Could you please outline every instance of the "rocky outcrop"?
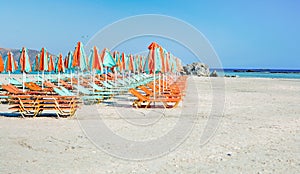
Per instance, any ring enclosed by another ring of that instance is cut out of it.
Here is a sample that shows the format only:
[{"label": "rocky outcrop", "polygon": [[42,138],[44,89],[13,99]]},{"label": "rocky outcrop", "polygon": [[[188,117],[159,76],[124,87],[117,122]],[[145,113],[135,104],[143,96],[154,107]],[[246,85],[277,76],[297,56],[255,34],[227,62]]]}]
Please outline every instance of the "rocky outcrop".
[{"label": "rocky outcrop", "polygon": [[210,77],[218,77],[217,71],[215,69],[210,75]]},{"label": "rocky outcrop", "polygon": [[203,63],[197,62],[194,63],[185,65],[184,67],[183,65],[183,70],[184,70],[183,74],[190,75],[204,76],[207,77],[211,74],[210,73],[208,65],[207,65]]}]

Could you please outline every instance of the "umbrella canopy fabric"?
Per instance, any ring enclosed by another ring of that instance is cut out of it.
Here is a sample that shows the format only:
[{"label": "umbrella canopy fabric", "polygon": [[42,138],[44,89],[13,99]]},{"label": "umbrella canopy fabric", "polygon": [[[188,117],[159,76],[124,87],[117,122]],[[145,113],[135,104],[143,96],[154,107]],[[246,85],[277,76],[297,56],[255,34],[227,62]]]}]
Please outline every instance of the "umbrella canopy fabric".
[{"label": "umbrella canopy fabric", "polygon": [[120,71],[124,72],[127,68],[126,60],[126,56],[125,53],[122,53],[120,60],[121,58],[121,62]]},{"label": "umbrella canopy fabric", "polygon": [[103,72],[103,66],[98,53],[98,49],[95,45],[92,50],[91,48],[90,54],[88,58],[89,62],[89,69],[92,70],[96,70],[97,72],[102,74]]},{"label": "umbrella canopy fabric", "polygon": [[72,63],[73,61],[73,52],[71,51],[69,51],[67,56],[65,60],[65,68],[69,69],[69,70],[73,69]]},{"label": "umbrella canopy fabric", "polygon": [[110,68],[116,66],[116,62],[115,60],[108,49],[106,48],[104,49],[103,50],[101,54],[101,59],[104,67],[108,67]]},{"label": "umbrella canopy fabric", "polygon": [[148,55],[146,59],[146,64],[145,62],[144,68],[145,72],[151,74],[161,70],[161,64],[160,55],[159,51],[160,47],[157,43],[153,42],[148,46],[149,51]]},{"label": "umbrella canopy fabric", "polygon": [[144,68],[143,64],[144,66],[144,60],[143,56],[139,56],[139,63],[138,68],[139,66],[138,70],[139,68],[139,72],[144,72],[143,66]]},{"label": "umbrella canopy fabric", "polygon": [[54,66],[53,57],[51,54],[49,57],[48,68],[48,72],[50,72],[54,71]]},{"label": "umbrella canopy fabric", "polygon": [[39,60],[40,54],[37,54],[32,65],[32,70],[35,71],[39,71]]},{"label": "umbrella canopy fabric", "polygon": [[132,72],[136,71],[135,70],[135,68],[134,64],[135,66],[134,61],[134,57],[131,53],[129,56],[129,63],[128,70]]},{"label": "umbrella canopy fabric", "polygon": [[84,45],[80,42],[78,42],[73,55],[72,66],[73,68],[77,67],[82,71],[87,70],[87,67],[86,56],[83,46]]},{"label": "umbrella canopy fabric", "polygon": [[13,56],[12,52],[8,52],[7,55],[7,57],[5,61],[5,71],[8,72],[13,72],[17,70],[17,64],[13,57]]},{"label": "umbrella canopy fabric", "polygon": [[41,71],[48,71],[48,66],[49,68],[48,64],[48,60],[47,51],[45,48],[42,48],[39,55],[38,60],[39,58],[39,68],[37,68]]},{"label": "umbrella canopy fabric", "polygon": [[27,51],[27,50],[24,46],[21,51],[20,49],[20,53],[21,52],[19,61],[20,67],[21,72],[27,72],[25,73],[31,72],[31,68],[30,61]]},{"label": "umbrella canopy fabric", "polygon": [[55,72],[57,73],[61,72],[65,72],[65,68],[62,54],[59,54],[59,55],[56,61]]},{"label": "umbrella canopy fabric", "polygon": [[4,70],[4,64],[2,56],[0,54],[0,72],[3,72]]},{"label": "umbrella canopy fabric", "polygon": [[118,53],[120,52],[114,51],[113,56],[115,60],[116,64],[116,70],[120,72],[121,72],[122,67],[120,66],[122,66],[121,55]]}]

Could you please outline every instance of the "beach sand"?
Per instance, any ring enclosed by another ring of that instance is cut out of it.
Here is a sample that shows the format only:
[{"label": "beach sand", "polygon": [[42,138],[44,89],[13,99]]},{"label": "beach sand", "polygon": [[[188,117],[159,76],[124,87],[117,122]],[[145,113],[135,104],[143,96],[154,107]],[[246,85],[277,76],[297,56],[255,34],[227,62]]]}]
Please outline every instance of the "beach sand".
[{"label": "beach sand", "polygon": [[[232,78],[210,78],[192,77],[197,86],[199,102],[193,129],[184,141],[174,150],[154,159],[142,160],[123,159],[110,154],[95,146],[83,131],[79,120],[89,120],[93,112],[79,112],[79,116],[72,118],[58,118],[52,117],[24,118],[0,116],[0,173],[300,173],[300,80],[278,79]],[[171,130],[178,118],[172,115],[181,109],[180,108],[166,112],[164,117],[148,128],[147,126],[134,126],[115,114],[116,108],[105,104],[99,104],[100,111],[107,111],[101,113],[102,120],[117,134],[129,139],[140,140],[146,140],[153,139]],[[211,81],[221,81],[225,79],[225,91],[224,110],[216,131],[206,144],[201,144],[200,139],[212,109],[213,95],[219,95],[218,91],[213,94]],[[0,111],[2,115],[8,112],[7,105],[0,105]],[[130,111],[134,108],[119,105],[118,110]],[[135,118],[137,122],[145,117]]]}]

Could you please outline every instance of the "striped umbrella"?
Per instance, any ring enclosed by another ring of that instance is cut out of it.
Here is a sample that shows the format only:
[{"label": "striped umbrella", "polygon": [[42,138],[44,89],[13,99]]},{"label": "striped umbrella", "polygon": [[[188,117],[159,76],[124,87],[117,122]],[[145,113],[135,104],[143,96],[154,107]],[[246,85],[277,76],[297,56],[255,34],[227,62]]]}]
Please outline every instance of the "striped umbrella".
[{"label": "striped umbrella", "polygon": [[90,54],[88,58],[89,62],[89,69],[92,71],[96,70],[98,73],[102,74],[103,72],[103,66],[98,53],[98,48],[95,46],[91,49]]},{"label": "striped umbrella", "polygon": [[[78,85],[80,84],[79,71],[80,69],[83,74],[83,71],[88,70],[87,61],[86,63],[87,59],[84,49],[83,44],[80,42],[78,42],[76,47],[75,48],[73,56],[72,65],[72,67],[76,69],[77,68]],[[77,94],[79,94],[79,90],[78,89]],[[72,84],[72,81],[71,82]]]},{"label": "striped umbrella", "polygon": [[126,57],[125,53],[122,53],[121,58],[120,57],[121,61],[120,71],[122,71],[124,73],[127,67],[126,66]]},{"label": "striped umbrella", "polygon": [[49,57],[48,61],[49,59],[48,66],[48,72],[51,72],[55,70],[53,59],[53,56],[51,55],[47,57]]},{"label": "striped umbrella", "polygon": [[73,55],[72,66],[72,67],[76,68],[76,67],[82,71],[89,69],[87,67],[86,56],[83,45],[81,42],[78,42]]},{"label": "striped umbrella", "polygon": [[65,68],[62,54],[60,53],[58,56],[58,57],[55,64],[55,71],[56,73],[65,72]]},{"label": "striped umbrella", "polygon": [[0,73],[4,71],[4,64],[3,59],[0,53]]},{"label": "striped umbrella", "polygon": [[[104,49],[103,50],[100,56],[101,59],[104,67],[105,67],[106,74],[108,74],[108,70],[106,69],[111,68],[116,66],[116,62],[115,60],[108,49],[106,48]],[[106,78],[106,82],[107,80],[107,75],[105,76]]]},{"label": "striped umbrella", "polygon": [[17,64],[13,57],[12,51],[11,53],[10,50],[7,54],[7,57],[4,64],[5,69],[6,73],[7,71],[9,75],[9,84],[10,82],[10,73],[12,73],[16,71],[17,69]]},{"label": "striped umbrella", "polygon": [[129,70],[128,68],[129,72],[134,72],[135,71],[135,67],[134,64],[135,66],[134,60],[134,56],[131,54],[129,54]]},{"label": "striped umbrella", "polygon": [[23,72],[23,93],[25,90],[25,83],[26,73],[27,73],[31,72],[31,68],[30,61],[27,51],[27,50],[24,46],[21,51],[20,49],[20,54],[21,52],[19,60],[20,68],[21,72]]},{"label": "striped umbrella", "polygon": [[68,69],[68,70],[70,73],[71,86],[73,84],[72,82],[74,81],[72,80],[73,78],[73,73],[74,67],[72,66],[73,58],[73,52],[71,51],[69,51],[67,56],[65,60],[65,68]]},{"label": "striped umbrella", "polygon": [[115,58],[116,65],[115,70],[119,72],[121,72],[122,67],[120,66],[122,66],[121,59],[121,54],[120,56],[119,52],[115,51],[113,53],[114,60]]},{"label": "striped umbrella", "polygon": [[155,74],[155,72],[159,69],[158,66],[159,68],[159,63],[158,59],[159,61],[158,55],[159,57],[158,51],[160,46],[157,43],[153,42],[148,46],[149,51],[148,55],[146,59],[146,64],[145,62],[144,68],[145,72],[149,74]]},{"label": "striped umbrella", "polygon": [[108,49],[106,48],[102,51],[101,55],[101,59],[104,67],[108,67],[110,68],[116,66],[116,62],[115,60]]},{"label": "striped umbrella", "polygon": [[48,65],[48,57],[46,48],[43,47],[41,50],[38,58],[39,64],[38,70],[41,71],[42,71],[42,90],[44,87],[45,71],[48,71],[49,66]]},{"label": "striped umbrella", "polygon": [[143,56],[139,56],[139,66],[138,64],[139,68],[139,72],[144,72],[144,68],[143,70],[144,66],[143,67],[144,63],[144,57]]},{"label": "striped umbrella", "polygon": [[58,86],[60,86],[60,74],[61,72],[65,72],[65,68],[63,59],[62,56],[63,58],[62,54],[59,54],[59,55],[56,61],[55,72],[58,73]]}]

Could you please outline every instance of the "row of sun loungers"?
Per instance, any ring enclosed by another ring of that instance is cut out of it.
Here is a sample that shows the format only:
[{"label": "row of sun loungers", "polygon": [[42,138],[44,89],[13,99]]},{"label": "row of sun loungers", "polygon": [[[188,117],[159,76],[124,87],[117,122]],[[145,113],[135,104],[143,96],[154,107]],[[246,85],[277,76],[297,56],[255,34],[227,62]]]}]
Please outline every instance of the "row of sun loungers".
[{"label": "row of sun loungers", "polygon": [[[186,77],[182,76],[177,79],[168,78],[168,80],[158,80],[158,78],[154,79],[153,76],[146,75],[140,74],[142,75],[134,75],[130,78],[126,78],[109,76],[105,77],[104,75],[92,77],[90,76],[80,76],[75,77],[63,76],[59,78],[47,78],[43,79],[39,76],[34,79],[27,78],[23,81],[13,78],[9,79],[10,84],[0,84],[2,92],[0,96],[1,101],[6,100],[10,106],[9,109],[16,113],[20,113],[22,117],[34,117],[49,112],[54,113],[59,117],[64,117],[73,116],[80,105],[80,103],[89,104],[100,103],[117,95],[130,94],[137,98],[133,101],[133,105],[137,108],[145,107],[146,108],[151,107],[151,104],[156,103],[161,103],[166,108],[174,108],[181,102],[185,94],[186,84]],[[25,85],[25,90],[21,90],[23,85]]]}]

